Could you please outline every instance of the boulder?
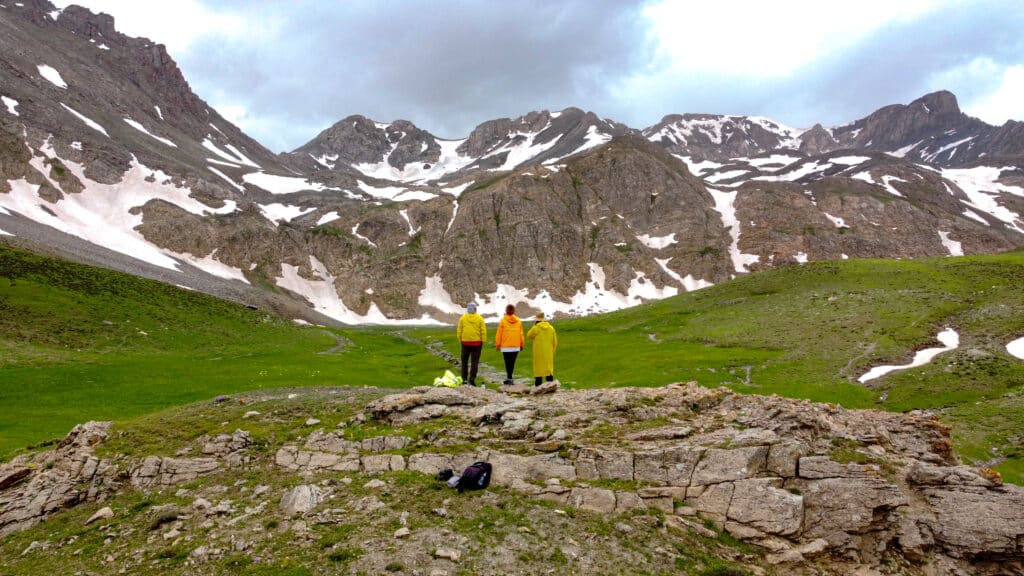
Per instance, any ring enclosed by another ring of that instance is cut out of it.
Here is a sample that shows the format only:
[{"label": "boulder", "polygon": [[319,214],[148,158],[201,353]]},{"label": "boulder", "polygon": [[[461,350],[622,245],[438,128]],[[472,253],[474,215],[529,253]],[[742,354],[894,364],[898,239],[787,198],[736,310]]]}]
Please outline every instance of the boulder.
[{"label": "boulder", "polygon": [[781,489],[781,479],[749,479],[735,482],[733,495],[728,508],[727,519],[755,528],[766,534],[786,536],[797,534],[801,531],[804,511],[802,496]]},{"label": "boulder", "polygon": [[304,514],[312,510],[323,501],[325,495],[319,487],[311,485],[299,485],[287,492],[280,502],[280,508],[286,515]]},{"label": "boulder", "polygon": [[696,486],[714,484],[755,477],[764,472],[766,468],[768,451],[768,446],[756,446],[747,448],[729,449],[718,449],[714,448],[706,450],[694,470],[690,483]]}]

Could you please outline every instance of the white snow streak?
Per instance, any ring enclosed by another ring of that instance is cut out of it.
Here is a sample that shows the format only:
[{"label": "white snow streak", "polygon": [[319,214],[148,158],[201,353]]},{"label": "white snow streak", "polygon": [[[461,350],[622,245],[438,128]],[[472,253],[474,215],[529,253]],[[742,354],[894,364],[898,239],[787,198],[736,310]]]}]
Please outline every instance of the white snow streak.
[{"label": "white snow streak", "polygon": [[747,265],[759,262],[759,256],[740,253],[739,242],[741,233],[740,224],[736,216],[734,204],[738,191],[726,192],[708,188],[709,192],[715,201],[714,209],[721,215],[724,228],[729,229],[732,240],[730,247],[730,255],[736,272],[743,273],[749,272]]},{"label": "white snow streak", "polygon": [[156,135],[148,131],[141,123],[137,122],[130,118],[126,117],[125,116],[124,121],[134,128],[160,142],[171,147],[177,148],[177,145],[173,141]]},{"label": "white snow streak", "polygon": [[944,247],[948,250],[950,256],[962,256],[964,255],[961,242],[950,239],[949,232],[942,231],[938,231],[938,234]]},{"label": "white snow streak", "polygon": [[945,346],[941,348],[930,348],[918,351],[915,355],[911,363],[899,366],[878,366],[873,368],[858,379],[858,382],[863,383],[880,377],[897,370],[902,370],[916,367],[924,365],[930,362],[933,358],[942,353],[955,349],[959,346],[959,334],[954,330],[948,328],[938,333],[937,340]]},{"label": "white snow streak", "polygon": [[822,213],[834,224],[836,228],[841,228],[848,227],[846,224],[844,219],[840,217],[836,217],[824,212]]},{"label": "white snow streak", "polygon": [[713,284],[702,279],[695,279],[692,275],[688,274],[685,278],[681,276],[670,268],[668,264],[674,258],[670,258],[664,259],[659,259],[655,258],[655,262],[661,267],[664,272],[682,285],[686,291],[690,292],[701,289],[706,287],[713,286]]},{"label": "white snow streak", "polygon": [[105,129],[99,124],[73,109],[65,104],[61,103],[61,106],[70,112],[91,128],[101,133],[109,138],[109,136]]},{"label": "white snow streak", "polygon": [[351,232],[355,237],[360,239],[366,242],[375,248],[377,248],[376,244],[368,238],[358,233],[358,229],[360,225],[358,222],[357,224],[353,226]]},{"label": "white snow streak", "polygon": [[199,258],[191,254],[185,253],[179,253],[168,250],[167,252],[177,258],[211,275],[227,279],[231,279],[238,280],[249,285],[249,282],[240,269],[232,267],[221,262],[215,258],[217,248],[212,253],[206,256]]},{"label": "white snow streak", "polygon": [[224,173],[216,168],[207,166],[207,168],[216,175],[223,179],[229,184],[238,190],[244,192],[244,187],[236,182]]},{"label": "white snow streak", "polygon": [[261,168],[256,164],[239,152],[231,145],[225,146],[236,153],[232,154],[220,148],[209,138],[205,138],[202,144],[204,147],[225,160],[234,164],[244,165],[256,168]]},{"label": "white snow streak", "polygon": [[408,214],[408,209],[403,209],[399,211],[400,214],[407,223],[409,230],[408,235],[411,237],[415,236],[421,229],[421,227],[414,227]]}]

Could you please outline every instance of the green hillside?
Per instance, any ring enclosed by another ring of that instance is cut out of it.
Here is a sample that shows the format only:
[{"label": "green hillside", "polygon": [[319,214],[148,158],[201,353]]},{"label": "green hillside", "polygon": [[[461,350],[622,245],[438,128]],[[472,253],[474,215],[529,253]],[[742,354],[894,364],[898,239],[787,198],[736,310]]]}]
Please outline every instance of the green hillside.
[{"label": "green hillside", "polygon": [[[1024,251],[999,255],[906,261],[856,260],[787,266],[649,305],[605,315],[556,323],[560,342],[555,374],[569,387],[654,386],[691,379],[708,386],[725,385],[743,392],[784,395],[863,408],[936,410],[954,427],[958,450],[979,463],[1006,457],[998,467],[1009,481],[1024,482],[1024,362],[1007,354],[1005,343],[1024,335]],[[304,328],[260,312],[166,285],[0,247],[0,458],[24,446],[60,436],[75,423],[90,419],[123,419],[223,394],[268,387],[334,385],[401,387],[425,384],[447,366],[414,341],[441,340],[451,352],[458,352],[452,329],[366,329],[329,332],[320,328]],[[960,333],[960,347],[921,367],[892,373],[865,386],[856,379],[876,364],[907,364],[916,350],[936,346],[935,335],[946,326]],[[483,361],[496,370],[502,367],[500,354],[486,346]],[[517,377],[530,377],[530,348],[519,361]],[[329,354],[339,336],[352,343]]]},{"label": "green hillside", "polygon": [[[1001,455],[1009,460],[996,468],[1018,483],[1024,480],[1024,455],[1020,447],[1024,432],[1024,362],[1007,354],[1005,343],[1024,335],[1024,251],[998,255],[904,261],[882,260],[854,260],[787,266],[659,302],[606,315],[555,322],[560,337],[555,374],[570,387],[649,386],[694,380],[706,386],[725,385],[742,392],[772,394],[836,403],[849,407],[905,411],[915,409],[936,410],[954,427],[959,451],[980,463]],[[947,326],[960,334],[960,347],[919,368],[895,372],[862,386],[856,379],[874,366],[909,364],[915,350],[939,346],[934,335]],[[450,350],[456,350],[448,335],[436,330],[420,330],[419,338],[447,338]],[[485,351],[484,360],[495,367],[502,366],[498,352]],[[518,363],[517,375],[529,377],[529,355]]]},{"label": "green hillside", "polygon": [[24,446],[63,436],[75,424],[86,420],[123,419],[173,406],[247,390],[287,386],[344,385],[399,387],[423,383],[423,375],[440,372],[445,363],[393,335],[359,330],[331,332],[321,328],[301,327],[268,314],[187,290],[118,273],[36,255],[0,245],[0,460]]}]

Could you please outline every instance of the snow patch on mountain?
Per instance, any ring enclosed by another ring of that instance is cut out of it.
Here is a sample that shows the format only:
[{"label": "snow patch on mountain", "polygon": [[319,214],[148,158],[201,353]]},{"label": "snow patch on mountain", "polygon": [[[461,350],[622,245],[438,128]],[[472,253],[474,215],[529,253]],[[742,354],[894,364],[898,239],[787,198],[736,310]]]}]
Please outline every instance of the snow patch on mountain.
[{"label": "snow patch on mountain", "polygon": [[208,166],[207,169],[241,192],[244,192],[245,190],[244,186],[240,185],[227,175],[223,172],[216,168]]},{"label": "snow patch on mountain", "polygon": [[398,201],[411,201],[415,200],[426,201],[437,197],[438,195],[422,191],[408,190],[403,187],[376,187],[357,179],[357,185],[359,189],[372,197],[379,199]]},{"label": "snow patch on mountain", "polygon": [[340,215],[335,211],[331,211],[321,216],[318,220],[316,224],[318,226],[322,226],[326,224],[340,219]]},{"label": "snow patch on mountain", "polygon": [[[435,140],[441,149],[440,158],[435,162],[409,162],[400,170],[389,163],[388,159],[398,144],[396,140],[391,150],[387,152],[380,162],[356,164],[352,166],[368,177],[410,183],[420,183],[435,180],[457,171],[472,163],[475,159],[458,153],[457,149],[466,139],[460,140]],[[332,168],[337,155],[330,159]],[[424,142],[424,146],[429,146]]]},{"label": "snow patch on mountain", "polygon": [[231,280],[237,280],[247,284],[250,284],[241,270],[223,263],[215,258],[217,248],[212,253],[201,258],[195,256],[187,253],[179,253],[168,250],[167,253],[211,275]]},{"label": "snow patch on mountain", "polygon": [[953,182],[962,190],[969,200],[966,204],[970,207],[988,214],[1001,221],[1009,228],[1023,234],[1024,230],[1020,215],[1012,211],[999,203],[999,195],[1005,193],[1017,196],[1024,197],[1024,189],[1000,183],[998,180],[1004,168],[980,166],[975,168],[961,169],[943,169],[941,173],[943,177]]},{"label": "snow patch on mountain", "polygon": [[307,299],[316,311],[346,324],[359,325],[369,324],[378,325],[443,325],[426,314],[418,319],[397,320],[386,317],[376,304],[371,301],[366,314],[360,314],[348,308],[339,296],[335,287],[336,277],[330,274],[325,265],[314,256],[310,255],[309,260],[314,279],[308,279],[299,274],[299,268],[286,263],[281,263],[281,275],[275,278],[276,285]]},{"label": "snow patch on mountain", "polygon": [[543,164],[554,164],[566,158],[601,145],[611,141],[612,135],[600,131],[596,125],[589,126],[584,138],[584,143],[569,153],[558,157],[547,160]]},{"label": "snow patch on mountain", "polygon": [[67,89],[68,85],[59,72],[51,66],[44,64],[39,64],[37,68],[41,76],[52,84],[63,89]]},{"label": "snow patch on mountain", "polygon": [[5,96],[0,96],[0,99],[6,108],[9,113],[15,116],[20,116],[16,108],[19,104],[18,100]]},{"label": "snow patch on mountain", "polygon": [[245,182],[258,187],[274,195],[290,194],[305,191],[334,191],[343,192],[342,190],[328,187],[320,183],[314,182],[302,177],[274,175],[260,171],[247,173],[242,177]]},{"label": "snow patch on mountain", "polygon": [[663,249],[678,242],[675,238],[676,234],[673,233],[665,236],[655,237],[645,234],[636,236],[637,240],[649,248],[654,249]]},{"label": "snow patch on mountain", "polygon": [[506,153],[505,160],[502,165],[491,169],[491,171],[500,171],[511,170],[524,162],[533,158],[545,152],[557,144],[563,135],[547,142],[535,143],[537,137],[550,126],[550,122],[544,128],[536,132],[529,133],[517,132],[509,134],[510,142],[485,154],[483,158],[491,157]]},{"label": "snow patch on mountain", "polygon": [[680,276],[678,273],[671,269],[668,265],[673,258],[671,257],[666,259],[654,259],[655,261],[664,272],[675,280],[689,292],[701,289],[706,287],[713,286],[713,284],[702,279],[695,279],[690,273],[685,277]]},{"label": "snow patch on mountain", "polygon": [[[233,201],[226,202],[222,208],[214,209],[191,197],[189,188],[175,186],[167,174],[144,166],[133,157],[128,170],[116,184],[104,184],[93,181],[85,176],[84,166],[66,159],[59,159],[65,167],[86,186],[81,193],[69,194],[52,203],[38,196],[39,185],[31,184],[23,179],[9,181],[12,192],[0,195],[0,205],[29,219],[104,247],[170,270],[179,271],[178,263],[165,252],[147,241],[137,229],[143,222],[143,213],[136,209],[153,200],[163,200],[195,215],[222,214],[233,212],[238,208]],[[48,143],[39,150],[44,156],[33,156],[30,164],[43,175],[50,173],[44,161],[58,158]],[[58,183],[50,182],[55,188],[60,189]]]},{"label": "snow patch on mountain", "polygon": [[305,207],[276,203],[269,204],[258,204],[259,209],[265,218],[276,225],[282,222],[289,222],[298,217],[316,210],[314,207]]},{"label": "snow patch on mountain", "polygon": [[421,227],[414,227],[408,214],[408,209],[403,209],[399,211],[399,213],[407,223],[409,229],[408,233],[409,237],[414,237],[421,229]]},{"label": "snow patch on mountain", "polygon": [[236,148],[230,144],[224,145],[230,152],[220,148],[208,137],[203,140],[203,147],[225,160],[236,165],[253,167],[258,169],[260,166],[249,159]]},{"label": "snow patch on mountain", "polygon": [[715,202],[714,209],[721,215],[723,226],[729,230],[732,241],[730,248],[730,255],[735,271],[739,273],[749,272],[748,266],[760,261],[760,256],[742,253],[738,246],[741,233],[740,224],[736,216],[735,203],[738,192],[734,191],[728,192],[707,188]]},{"label": "snow patch on mountain", "polygon": [[950,256],[963,256],[962,243],[949,238],[950,233],[945,231],[938,231],[938,234],[943,245],[948,251]]},{"label": "snow patch on mountain", "polygon": [[823,212],[824,215],[834,224],[836,228],[844,228],[848,227],[843,218],[833,216],[827,213]]},{"label": "snow patch on mountain", "polygon": [[101,133],[109,138],[109,134],[107,132],[101,125],[70,107],[62,103],[60,105],[70,112],[88,126],[93,129]]},{"label": "snow patch on mountain", "polygon": [[375,248],[377,248],[377,244],[368,238],[358,233],[358,231],[360,224],[358,223],[352,227],[351,234],[352,232],[353,236],[364,241]]},{"label": "snow patch on mountain", "polygon": [[128,117],[124,117],[124,121],[135,129],[168,146],[177,148],[177,144],[170,140],[156,135],[150,132],[140,123]]}]

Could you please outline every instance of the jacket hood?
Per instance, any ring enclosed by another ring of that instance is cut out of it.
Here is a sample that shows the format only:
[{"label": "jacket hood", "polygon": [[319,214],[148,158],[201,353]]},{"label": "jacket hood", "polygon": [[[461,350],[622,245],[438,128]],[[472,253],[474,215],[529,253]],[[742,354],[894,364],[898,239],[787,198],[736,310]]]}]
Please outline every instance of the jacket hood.
[{"label": "jacket hood", "polygon": [[515,324],[519,322],[519,318],[514,315],[505,315],[503,318],[504,321],[510,324]]}]

